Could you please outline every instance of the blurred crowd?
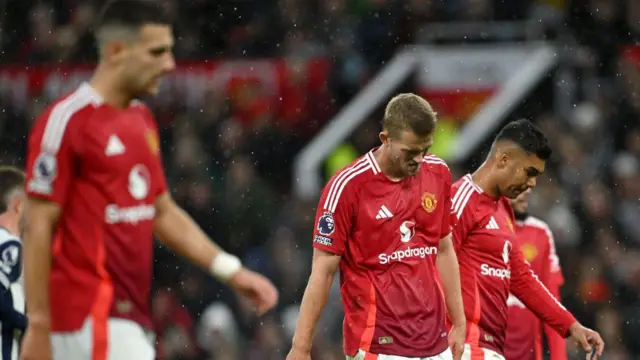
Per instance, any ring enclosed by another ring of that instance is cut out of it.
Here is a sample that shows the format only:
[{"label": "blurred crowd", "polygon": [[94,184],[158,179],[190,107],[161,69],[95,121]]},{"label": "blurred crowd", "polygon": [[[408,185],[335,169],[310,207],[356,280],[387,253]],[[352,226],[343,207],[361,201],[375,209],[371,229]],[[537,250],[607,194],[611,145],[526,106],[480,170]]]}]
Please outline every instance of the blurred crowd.
[{"label": "blurred crowd", "polygon": [[[219,92],[207,92],[201,109],[185,105],[178,90],[166,101],[150,102],[161,125],[163,155],[173,196],[220,245],[243,258],[245,264],[268,275],[281,290],[281,301],[276,311],[257,319],[249,305],[203,273],[157,246],[152,304],[159,360],[272,360],[284,358],[294,329],[299,303],[310,271],[311,239],[315,203],[299,200],[291,194],[291,162],[296,153],[337,110],[348,102],[399,46],[411,43],[420,24],[432,22],[520,20],[553,13],[551,27],[563,34],[572,55],[570,62],[577,76],[579,100],[570,114],[562,115],[543,110],[530,115],[552,139],[556,153],[532,200],[532,213],[549,222],[554,232],[566,280],[562,299],[584,324],[600,329],[607,344],[607,360],[628,360],[640,358],[640,343],[634,340],[640,326],[640,51],[624,47],[640,40],[640,1],[592,0],[406,0],[271,0],[255,1],[162,0],[176,17],[176,55],[180,61],[216,58],[284,58],[293,83],[287,93],[297,101],[284,112],[277,102],[262,102],[249,90],[234,100]],[[6,0],[0,3],[0,63],[24,65],[95,62],[96,58],[90,28],[99,0]],[[22,165],[30,122],[51,99],[36,95],[26,107],[16,107],[9,97],[0,92],[0,162]],[[339,287],[335,284],[316,339],[314,359],[343,359],[340,333],[342,318]],[[298,66],[319,57],[330,60],[325,87],[310,94]],[[360,153],[377,144],[378,122],[368,122],[349,141]],[[457,168],[455,176],[472,170]]]}]

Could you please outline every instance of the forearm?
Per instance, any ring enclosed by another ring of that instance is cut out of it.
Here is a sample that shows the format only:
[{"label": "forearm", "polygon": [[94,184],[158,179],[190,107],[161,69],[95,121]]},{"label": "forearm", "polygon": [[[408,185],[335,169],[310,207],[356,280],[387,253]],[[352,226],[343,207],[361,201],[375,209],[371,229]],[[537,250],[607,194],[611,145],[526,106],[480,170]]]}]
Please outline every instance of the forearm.
[{"label": "forearm", "polygon": [[190,262],[208,272],[211,270],[211,265],[214,258],[221,250],[200,228],[184,210],[177,206],[171,206],[170,208],[157,215],[154,221],[154,230],[160,241],[171,250],[175,253],[185,258]]},{"label": "forearm", "polygon": [[320,316],[326,304],[329,292],[334,278],[334,274],[322,271],[312,271],[310,278],[301,303],[299,315],[293,340],[293,347],[298,348],[304,351],[310,351],[316,326]]},{"label": "forearm", "polygon": [[465,326],[466,322],[461,292],[460,275],[457,257],[453,247],[450,247],[443,251],[439,251],[437,257],[436,262],[442,283],[447,309],[452,322],[456,326]]},{"label": "forearm", "polygon": [[49,284],[51,264],[51,242],[53,226],[43,221],[32,221],[27,220],[24,232],[23,246],[25,295],[27,311],[32,326],[39,326],[49,329],[50,325]]},{"label": "forearm", "polygon": [[516,284],[512,283],[511,289],[513,294],[525,304],[525,306],[540,318],[544,323],[552,328],[563,337],[568,336],[570,326],[576,321],[572,314],[567,311],[544,286],[533,276],[526,276],[522,279],[518,279]]}]

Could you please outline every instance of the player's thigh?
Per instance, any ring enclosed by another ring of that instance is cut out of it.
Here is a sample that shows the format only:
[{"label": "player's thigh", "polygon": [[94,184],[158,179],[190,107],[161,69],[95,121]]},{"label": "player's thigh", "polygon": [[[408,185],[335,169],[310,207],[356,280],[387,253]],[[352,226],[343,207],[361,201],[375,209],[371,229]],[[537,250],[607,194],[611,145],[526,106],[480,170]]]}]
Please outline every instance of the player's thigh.
[{"label": "player's thigh", "polygon": [[91,360],[96,357],[108,360],[153,360],[155,356],[155,350],[143,329],[136,323],[128,320],[118,319],[109,319],[106,328],[106,336],[100,336],[96,334],[96,328],[89,318],[80,330],[70,333],[54,333],[51,337],[52,352],[53,360]]},{"label": "player's thigh", "polygon": [[51,342],[52,356],[52,360],[88,360],[92,358],[91,347],[91,333],[82,329],[78,331],[66,333],[53,333],[50,338]]},{"label": "player's thigh", "polygon": [[142,328],[136,323],[128,320],[118,319],[109,319],[108,352],[108,360],[155,360],[155,351],[151,342]]},{"label": "player's thigh", "polygon": [[476,346],[472,347],[468,344],[466,344],[462,358],[462,360],[506,360],[503,356],[494,351],[488,349],[484,349]]},{"label": "player's thigh", "polygon": [[364,360],[366,354],[363,350],[359,350],[354,356],[350,356],[346,355],[346,360]]},{"label": "player's thigh", "polygon": [[453,355],[451,350],[449,349],[451,348],[447,348],[445,351],[435,356],[426,358],[425,360],[453,360]]},{"label": "player's thigh", "polygon": [[[453,360],[453,356],[451,351],[448,347],[445,351],[440,354],[430,357],[425,358],[422,360]],[[376,360],[412,360],[417,358],[408,358],[399,356],[391,355],[377,355]],[[356,355],[352,357],[350,356],[346,356],[347,360],[366,360],[366,353],[360,349]]]}]

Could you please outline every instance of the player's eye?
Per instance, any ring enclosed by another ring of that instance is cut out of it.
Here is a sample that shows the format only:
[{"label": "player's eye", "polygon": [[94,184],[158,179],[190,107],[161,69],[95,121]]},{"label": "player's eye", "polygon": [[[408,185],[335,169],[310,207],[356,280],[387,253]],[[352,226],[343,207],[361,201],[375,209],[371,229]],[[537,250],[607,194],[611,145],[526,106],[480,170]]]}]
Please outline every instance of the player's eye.
[{"label": "player's eye", "polygon": [[152,48],[149,52],[152,56],[156,57],[160,57],[161,56],[170,50],[168,47],[159,47],[157,48]]},{"label": "player's eye", "polygon": [[419,155],[425,156],[428,152],[429,148],[428,147],[424,149],[405,149],[404,151],[407,155],[408,158],[412,158]]},{"label": "player's eye", "polygon": [[540,175],[540,173],[537,169],[533,168],[528,168],[524,170],[529,177],[535,177],[539,175]]}]

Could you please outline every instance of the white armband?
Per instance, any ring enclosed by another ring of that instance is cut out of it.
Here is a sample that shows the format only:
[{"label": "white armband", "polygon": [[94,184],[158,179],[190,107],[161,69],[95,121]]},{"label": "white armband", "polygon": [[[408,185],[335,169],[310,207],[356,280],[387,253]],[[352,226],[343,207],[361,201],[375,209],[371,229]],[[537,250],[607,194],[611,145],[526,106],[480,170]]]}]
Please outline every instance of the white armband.
[{"label": "white armband", "polygon": [[215,277],[221,281],[224,282],[228,281],[231,277],[241,269],[242,264],[239,258],[223,251],[221,251],[213,258],[210,268],[210,273]]}]

